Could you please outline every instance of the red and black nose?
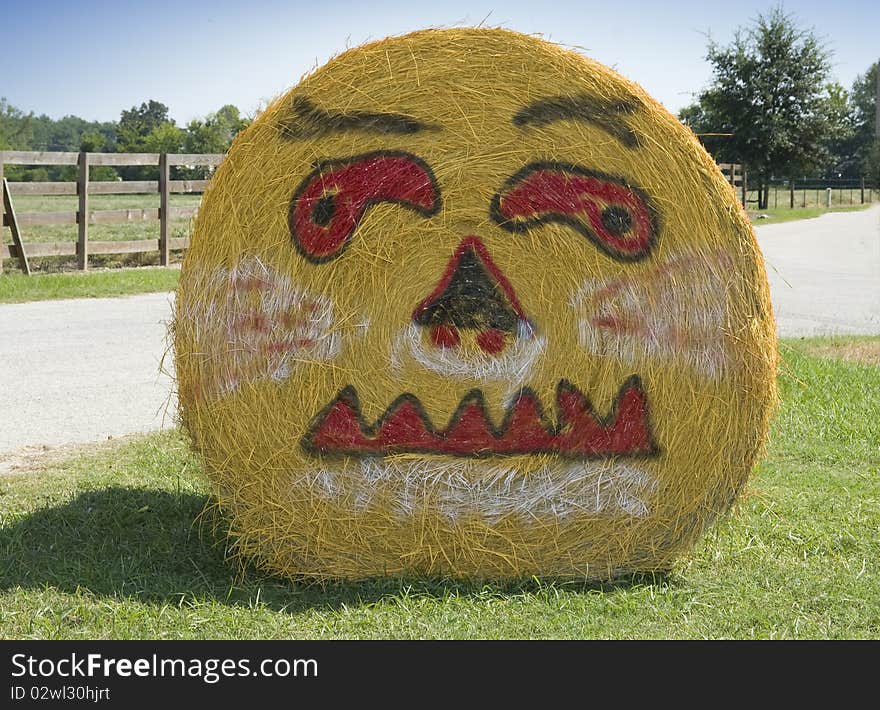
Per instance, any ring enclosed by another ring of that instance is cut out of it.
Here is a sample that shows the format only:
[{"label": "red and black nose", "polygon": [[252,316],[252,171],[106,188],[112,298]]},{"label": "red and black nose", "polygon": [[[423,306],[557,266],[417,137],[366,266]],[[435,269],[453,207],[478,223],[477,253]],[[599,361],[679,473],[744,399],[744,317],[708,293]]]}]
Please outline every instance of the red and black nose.
[{"label": "red and black nose", "polygon": [[452,256],[439,282],[430,295],[418,304],[413,313],[413,322],[430,329],[431,340],[435,347],[451,348],[459,346],[462,330],[476,331],[476,342],[483,351],[490,354],[500,353],[506,345],[528,322],[511,284],[491,258],[486,247],[478,237],[470,236],[463,239]]}]

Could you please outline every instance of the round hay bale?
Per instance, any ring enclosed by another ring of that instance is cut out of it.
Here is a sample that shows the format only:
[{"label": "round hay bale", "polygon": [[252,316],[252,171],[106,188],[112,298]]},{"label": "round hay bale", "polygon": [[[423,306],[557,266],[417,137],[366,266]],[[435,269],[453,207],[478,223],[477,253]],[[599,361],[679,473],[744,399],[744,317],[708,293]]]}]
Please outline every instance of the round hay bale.
[{"label": "round hay bale", "polygon": [[496,578],[524,576],[607,578],[629,572],[667,569],[738,496],[762,447],[775,397],[776,338],[764,265],[749,223],[726,180],[689,130],[638,87],[597,62],[537,38],[499,29],[427,30],[345,51],[274,102],[235,141],[204,196],[181,276],[173,329],[181,420],[203,458],[218,506],[228,515],[237,550],[263,568],[290,577],[339,578],[418,574]]}]

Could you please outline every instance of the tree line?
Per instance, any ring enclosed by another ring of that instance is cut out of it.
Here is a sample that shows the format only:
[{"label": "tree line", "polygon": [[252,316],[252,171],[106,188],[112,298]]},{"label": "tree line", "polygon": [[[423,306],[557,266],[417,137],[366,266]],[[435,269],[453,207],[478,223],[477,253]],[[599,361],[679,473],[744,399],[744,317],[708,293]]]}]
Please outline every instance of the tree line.
[{"label": "tree line", "polygon": [[[745,164],[751,185],[758,188],[759,207],[766,208],[771,181],[806,176],[829,178],[863,178],[880,185],[880,140],[875,129],[878,63],[874,63],[847,88],[831,79],[832,53],[813,30],[799,28],[794,18],[778,8],[736,31],[733,41],[725,47],[710,40],[706,58],[714,71],[710,85],[679,113],[679,119],[693,130],[717,161]],[[236,134],[251,122],[231,103],[181,129],[171,118],[168,107],[154,99],[122,111],[118,122],[89,122],[75,116],[53,119],[24,112],[0,98],[0,149],[66,151],[225,153]],[[67,180],[75,178],[75,166],[40,167],[8,166],[7,175],[12,180]],[[156,179],[156,167],[98,167],[92,168],[92,179]],[[203,177],[204,168],[183,169],[182,179]]]},{"label": "tree line", "polygon": [[767,209],[770,181],[805,176],[854,179],[863,178],[874,184],[880,183],[880,136],[876,134],[877,61],[856,78],[849,90],[831,79],[832,53],[813,31],[798,27],[795,19],[778,8],[766,15],[759,15],[750,26],[739,29],[727,47],[710,41],[706,57],[713,69],[712,81],[693,103],[680,111],[679,119],[692,128],[716,161],[741,163],[747,167],[749,183],[758,189],[759,208]]},{"label": "tree line", "polygon": [[[178,127],[169,115],[169,107],[153,99],[122,111],[119,120],[114,122],[91,122],[72,115],[57,119],[25,112],[0,97],[0,150],[178,153],[225,153],[237,133],[250,124],[252,119],[242,116],[238,108],[229,104],[202,118],[190,121],[185,128]],[[9,165],[5,169],[5,175],[12,181],[75,180],[76,166],[56,166],[34,167]],[[157,167],[122,167],[93,166],[90,170],[91,180],[136,179],[156,179]],[[183,168],[178,176],[183,179],[204,177],[205,168]]]}]

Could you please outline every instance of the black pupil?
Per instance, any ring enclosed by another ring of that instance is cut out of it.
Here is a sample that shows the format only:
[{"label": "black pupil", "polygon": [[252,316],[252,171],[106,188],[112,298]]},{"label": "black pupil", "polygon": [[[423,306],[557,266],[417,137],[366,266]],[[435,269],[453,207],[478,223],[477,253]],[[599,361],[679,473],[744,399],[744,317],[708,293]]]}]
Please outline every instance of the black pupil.
[{"label": "black pupil", "polygon": [[324,194],[315,204],[312,213],[312,218],[315,223],[323,227],[327,226],[332,220],[335,210],[334,194]]},{"label": "black pupil", "polygon": [[625,234],[631,229],[632,223],[632,217],[630,211],[624,207],[614,206],[606,208],[602,213],[601,220],[603,225],[607,231],[613,235],[618,236]]}]

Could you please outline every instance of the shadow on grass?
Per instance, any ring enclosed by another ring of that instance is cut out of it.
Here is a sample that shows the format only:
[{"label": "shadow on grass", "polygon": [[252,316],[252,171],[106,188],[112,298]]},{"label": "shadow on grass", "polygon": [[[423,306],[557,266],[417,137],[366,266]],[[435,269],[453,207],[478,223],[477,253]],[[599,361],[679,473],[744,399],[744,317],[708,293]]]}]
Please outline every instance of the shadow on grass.
[{"label": "shadow on grass", "polygon": [[311,608],[334,608],[377,601],[401,595],[434,597],[536,594],[550,588],[577,592],[604,591],[667,582],[664,575],[635,575],[604,583],[587,583],[583,581],[525,579],[497,582],[434,578],[378,578],[355,582],[296,583],[271,577],[249,567],[241,575],[236,563],[225,558],[225,530],[216,530],[201,514],[208,499],[204,496],[146,489],[113,487],[81,493],[65,505],[35,511],[0,528],[0,589],[53,587],[65,592],[87,591],[93,594],[155,603],[204,601],[239,606],[265,605],[274,610],[295,613]]}]

